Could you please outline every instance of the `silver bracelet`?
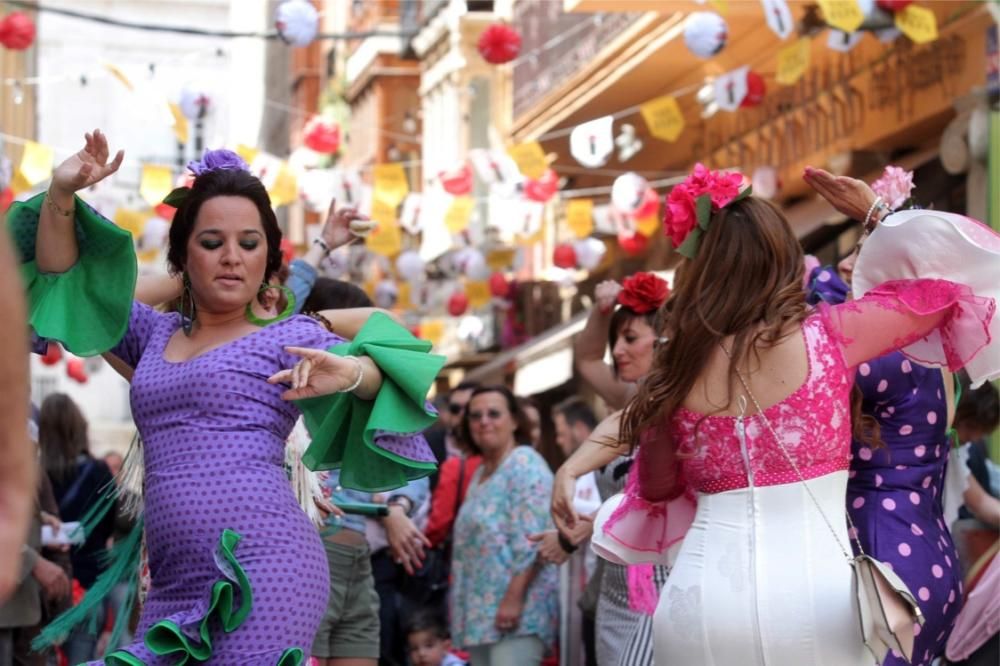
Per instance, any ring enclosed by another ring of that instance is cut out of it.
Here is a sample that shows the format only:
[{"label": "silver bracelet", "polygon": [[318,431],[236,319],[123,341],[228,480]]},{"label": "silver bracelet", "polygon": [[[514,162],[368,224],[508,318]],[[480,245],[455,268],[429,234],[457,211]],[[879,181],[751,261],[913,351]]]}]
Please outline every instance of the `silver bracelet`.
[{"label": "silver bracelet", "polygon": [[356,380],[350,386],[338,391],[338,393],[350,393],[357,389],[361,384],[363,382],[364,376],[363,366],[360,360],[356,356],[348,355],[342,358],[353,360],[358,369],[358,375]]},{"label": "silver bracelet", "polygon": [[873,225],[871,225],[871,219],[874,212],[882,204],[883,200],[881,196],[877,196],[873,202],[866,215],[864,222],[864,227],[866,231],[871,231]]}]

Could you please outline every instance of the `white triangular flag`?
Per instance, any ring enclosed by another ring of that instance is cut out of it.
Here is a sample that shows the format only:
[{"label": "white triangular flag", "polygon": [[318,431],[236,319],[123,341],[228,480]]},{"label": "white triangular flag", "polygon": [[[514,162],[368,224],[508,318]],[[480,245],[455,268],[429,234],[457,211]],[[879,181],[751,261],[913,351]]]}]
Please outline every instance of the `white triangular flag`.
[{"label": "white triangular flag", "polygon": [[333,172],[332,179],[332,188],[338,207],[348,207],[361,210],[363,201],[362,182],[360,174],[356,169],[338,169]]},{"label": "white triangular flag", "polygon": [[862,39],[863,33],[859,31],[851,33],[846,33],[842,31],[830,28],[828,38],[828,47],[833,50],[843,52],[847,52],[853,49]]},{"label": "white triangular flag", "polygon": [[747,75],[749,71],[749,66],[745,66],[726,73],[716,78],[714,84],[716,101],[721,109],[728,111],[736,111],[746,96],[747,92]]},{"label": "white triangular flag", "polygon": [[452,199],[450,195],[437,188],[432,188],[425,193],[421,200],[416,222],[422,234],[419,255],[426,262],[433,261],[449,250],[453,244],[453,238],[445,223],[445,216]]},{"label": "white triangular flag", "polygon": [[496,150],[474,149],[469,152],[469,157],[480,179],[489,186],[499,184],[509,186],[516,184],[522,177],[516,163],[508,154]]},{"label": "white triangular flag", "polygon": [[766,20],[768,25],[781,39],[785,39],[792,34],[795,26],[793,19],[786,0],[761,0]]},{"label": "white triangular flag", "polygon": [[422,219],[420,215],[422,203],[422,194],[413,192],[407,195],[403,202],[400,218],[400,224],[404,231],[414,235],[420,233]]},{"label": "white triangular flag", "polygon": [[612,131],[613,117],[609,115],[579,125],[573,129],[570,135],[570,150],[573,157],[582,165],[589,168],[594,168],[602,166],[606,163],[614,148],[613,135]]}]

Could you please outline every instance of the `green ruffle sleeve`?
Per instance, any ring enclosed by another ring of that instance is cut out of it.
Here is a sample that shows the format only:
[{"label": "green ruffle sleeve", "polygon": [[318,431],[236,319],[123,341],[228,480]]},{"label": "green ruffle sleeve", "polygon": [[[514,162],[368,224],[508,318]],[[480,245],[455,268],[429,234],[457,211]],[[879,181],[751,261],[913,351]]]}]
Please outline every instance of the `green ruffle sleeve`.
[{"label": "green ruffle sleeve", "polygon": [[306,466],[314,470],[340,468],[340,483],[343,487],[370,492],[379,492],[400,488],[411,480],[430,475],[436,468],[434,457],[420,433],[435,422],[437,414],[425,399],[446,358],[428,353],[432,344],[417,338],[385,314],[376,312],[362,328],[354,340],[333,346],[327,351],[339,355],[367,355],[379,368],[383,376],[382,386],[374,400],[362,400],[350,392],[296,401],[303,414],[312,442],[302,457]]},{"label": "green ruffle sleeve", "polygon": [[45,273],[38,270],[35,262],[36,236],[40,213],[45,197],[43,192],[26,201],[13,203],[7,214],[7,225],[21,262],[21,273],[28,294],[29,322],[39,337],[60,341],[70,352],[80,356],[92,356],[105,352],[120,341],[127,328],[136,284],[137,264],[131,234],[113,224],[79,198],[75,198],[75,213],[74,220],[80,257],[69,270],[59,274]]}]

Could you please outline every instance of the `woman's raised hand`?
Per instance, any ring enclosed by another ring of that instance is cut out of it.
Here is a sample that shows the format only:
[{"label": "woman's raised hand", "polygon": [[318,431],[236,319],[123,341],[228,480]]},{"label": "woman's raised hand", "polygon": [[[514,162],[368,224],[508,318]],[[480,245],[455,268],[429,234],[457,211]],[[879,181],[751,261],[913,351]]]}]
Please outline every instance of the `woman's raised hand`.
[{"label": "woman's raised hand", "polygon": [[282,395],[283,400],[296,400],[341,392],[358,385],[363,373],[361,362],[356,358],[339,356],[319,349],[287,347],[285,351],[303,358],[291,368],[280,371],[269,378],[268,382],[273,384],[282,383],[290,384],[291,388]]},{"label": "woman's raised hand", "polygon": [[622,290],[622,286],[615,280],[605,280],[598,284],[595,289],[595,304],[599,312],[603,314],[608,314],[612,312],[617,302],[618,293]]},{"label": "woman's raised hand", "polygon": [[367,216],[363,215],[353,208],[348,207],[337,209],[335,198],[330,204],[325,223],[321,233],[324,241],[330,248],[336,248],[344,245],[357,238],[364,238],[371,232],[375,225]]},{"label": "woman's raised hand", "polygon": [[71,195],[104,179],[118,170],[124,158],[124,150],[119,150],[112,161],[108,163],[109,151],[107,138],[98,128],[92,133],[85,133],[86,144],[83,149],[68,158],[56,167],[53,173],[50,188],[60,194]]},{"label": "woman's raised hand", "polygon": [[846,176],[836,176],[824,170],[806,166],[803,177],[806,183],[831,204],[834,208],[848,217],[863,223],[877,196],[873,190],[864,181]]}]

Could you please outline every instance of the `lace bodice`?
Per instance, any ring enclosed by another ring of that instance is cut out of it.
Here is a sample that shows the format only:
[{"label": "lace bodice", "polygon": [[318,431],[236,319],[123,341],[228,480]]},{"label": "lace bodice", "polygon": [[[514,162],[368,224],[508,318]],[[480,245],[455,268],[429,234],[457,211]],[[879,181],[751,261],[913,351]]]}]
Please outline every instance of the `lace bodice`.
[{"label": "lace bodice", "polygon": [[[809,368],[805,382],[788,397],[763,411],[804,477],[809,478],[848,468],[849,461],[851,425],[848,402],[854,375],[847,366],[840,346],[827,330],[828,319],[816,314],[803,322],[802,332],[806,345]],[[682,407],[674,415],[671,425],[683,460],[684,476],[694,490],[704,493],[715,493],[749,486],[749,480],[741,442],[737,435],[737,416],[704,416]],[[782,484],[797,481],[797,476],[780,449],[775,445],[760,415],[745,418],[747,455],[755,486]]]}]

